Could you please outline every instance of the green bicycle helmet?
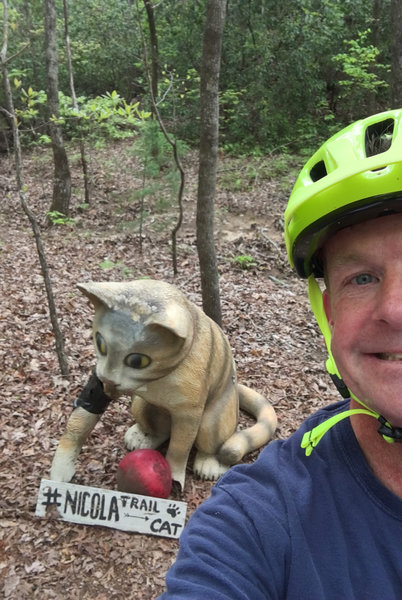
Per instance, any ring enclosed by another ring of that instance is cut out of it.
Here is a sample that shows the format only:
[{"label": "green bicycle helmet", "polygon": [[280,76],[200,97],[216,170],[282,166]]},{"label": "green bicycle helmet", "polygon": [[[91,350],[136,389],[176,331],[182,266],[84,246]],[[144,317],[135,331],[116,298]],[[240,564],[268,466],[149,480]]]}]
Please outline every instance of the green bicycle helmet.
[{"label": "green bicycle helmet", "polygon": [[339,421],[354,414],[360,413],[372,416],[380,422],[379,432],[388,443],[402,442],[402,428],[395,428],[383,417],[369,408],[346,387],[336,366],[331,349],[331,332],[323,306],[321,290],[316,278],[323,276],[323,271],[320,250],[328,239],[340,229],[377,217],[402,212],[402,108],[377,114],[352,124],[329,139],[303,167],[291,193],[285,213],[285,240],[289,261],[301,278],[307,278],[310,303],[325,340],[328,352],[327,369],[341,395],[346,398],[353,398],[363,407],[343,412],[322,423],[304,435],[301,445],[308,457],[326,432]]},{"label": "green bicycle helmet", "polygon": [[384,215],[402,211],[402,108],[374,115],[350,125],[329,139],[313,156],[302,169],[292,191],[285,214],[285,238],[289,261],[301,277],[308,277],[312,272],[316,276],[322,276],[322,267],[317,252],[327,239],[338,230],[353,224]]}]

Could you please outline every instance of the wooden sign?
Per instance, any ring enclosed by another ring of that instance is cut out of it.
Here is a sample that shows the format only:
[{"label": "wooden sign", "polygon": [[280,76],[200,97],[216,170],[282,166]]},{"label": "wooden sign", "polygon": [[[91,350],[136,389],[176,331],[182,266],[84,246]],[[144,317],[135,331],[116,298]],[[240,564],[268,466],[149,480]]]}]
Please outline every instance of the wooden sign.
[{"label": "wooden sign", "polygon": [[45,516],[50,511],[57,511],[60,519],[69,522],[88,525],[98,525],[126,531],[172,538],[178,538],[184,526],[188,503],[145,496],[98,488],[58,482],[42,479],[40,486],[36,508],[36,516]]}]

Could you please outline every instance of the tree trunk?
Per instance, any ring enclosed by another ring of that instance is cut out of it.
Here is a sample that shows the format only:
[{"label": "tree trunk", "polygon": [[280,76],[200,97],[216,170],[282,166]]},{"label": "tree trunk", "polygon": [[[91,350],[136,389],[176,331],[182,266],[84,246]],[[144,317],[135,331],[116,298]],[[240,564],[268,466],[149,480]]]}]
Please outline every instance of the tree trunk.
[{"label": "tree trunk", "polygon": [[219,78],[221,58],[221,49],[225,16],[226,0],[207,0],[201,71],[200,106],[200,150],[197,207],[197,247],[200,266],[203,308],[205,313],[221,326],[221,314],[218,273],[214,241],[214,208],[218,151],[219,127]]},{"label": "tree trunk", "polygon": [[150,36],[151,56],[151,86],[152,92],[155,102],[156,102],[158,94],[158,77],[159,73],[158,60],[158,46],[157,35],[154,16],[154,12],[151,0],[144,0],[144,4],[146,9]]},{"label": "tree trunk", "polygon": [[[150,81],[150,86],[151,108],[154,117],[158,119],[157,112],[158,82],[159,73],[158,56],[158,42],[153,6],[151,0],[143,0],[147,15],[151,53],[151,67],[148,78]],[[157,158],[160,150],[156,137],[152,145],[151,153],[154,158]]]},{"label": "tree trunk", "polygon": [[75,91],[73,71],[72,65],[71,50],[69,31],[69,26],[68,11],[67,0],[63,0],[64,26],[65,35],[66,53],[68,69],[69,79],[69,84],[71,93],[72,101],[74,109],[78,109],[77,97]]},{"label": "tree trunk", "polygon": [[38,76],[36,63],[36,59],[34,50],[32,30],[32,21],[31,17],[30,6],[28,0],[24,0],[23,10],[24,10],[27,33],[29,44],[29,49],[31,60],[32,65],[33,81],[36,87],[38,80]]},{"label": "tree trunk", "polygon": [[60,125],[55,121],[59,116],[58,83],[58,65],[55,0],[44,0],[45,24],[46,65],[47,83],[47,103],[49,122],[49,127],[54,160],[54,172],[53,195],[50,211],[57,211],[65,215],[69,214],[71,191],[71,178],[67,155],[65,149]]},{"label": "tree trunk", "polygon": [[391,97],[390,99],[392,108],[400,108],[402,104],[402,30],[401,26],[402,18],[402,2],[399,0],[391,0]]},{"label": "tree trunk", "polygon": [[24,183],[20,141],[10,84],[7,62],[8,22],[8,6],[6,0],[2,0],[3,8],[3,24],[4,37],[0,57],[1,68],[3,77],[5,96],[7,108],[5,112],[10,122],[12,128],[14,144],[14,150],[16,169],[16,176],[20,201],[23,209],[30,222],[33,232],[45,286],[47,297],[51,323],[55,337],[56,350],[62,375],[66,377],[69,375],[68,365],[64,350],[64,342],[62,333],[59,326],[57,313],[48,266],[38,223],[26,200],[26,187]]},{"label": "tree trunk", "polygon": [[[75,90],[73,69],[72,64],[71,49],[70,42],[69,29],[68,6],[67,7],[68,0],[63,0],[64,21],[65,29],[65,37],[66,51],[69,79],[69,83],[73,105],[73,107],[78,113],[79,109]],[[90,201],[89,181],[88,172],[88,163],[86,157],[85,144],[82,135],[81,135],[79,143],[80,149],[82,172],[83,170],[84,187],[85,203],[89,205]]]},{"label": "tree trunk", "polygon": [[[380,22],[382,11],[382,0],[374,0],[373,3],[372,17],[371,34],[371,41],[373,45],[377,48],[379,47],[380,37]],[[368,109],[370,114],[375,114],[377,111],[377,95],[376,91],[370,91],[368,97]],[[370,68],[370,72],[376,73],[376,69],[374,65]]]}]

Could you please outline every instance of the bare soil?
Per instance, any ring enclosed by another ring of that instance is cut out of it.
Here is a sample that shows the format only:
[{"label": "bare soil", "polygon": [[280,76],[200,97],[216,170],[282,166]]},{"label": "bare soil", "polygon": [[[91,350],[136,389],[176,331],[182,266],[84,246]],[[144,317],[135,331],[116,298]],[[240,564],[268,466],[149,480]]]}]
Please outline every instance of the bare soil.
[{"label": "bare soil", "polygon": [[[175,540],[62,522],[51,515],[41,519],[34,515],[40,479],[48,477],[53,455],[71,409],[95,362],[90,335],[92,309],[76,287],[77,282],[92,280],[119,280],[146,276],[166,280],[175,284],[201,307],[200,283],[195,238],[197,163],[195,155],[185,159],[187,178],[184,202],[184,223],[178,235],[178,276],[173,276],[169,230],[177,217],[174,201],[165,202],[164,191],[143,201],[148,214],[139,229],[142,169],[125,141],[91,153],[92,202],[88,208],[83,207],[82,181],[78,158],[70,149],[74,191],[72,206],[73,225],[46,227],[45,223],[52,192],[52,164],[49,150],[36,150],[24,156],[24,174],[29,202],[40,222],[70,369],[69,379],[60,375],[49,318],[45,292],[32,232],[18,201],[12,158],[0,158],[0,189],[3,193],[0,211],[1,302],[0,321],[0,486],[0,595],[7,599],[68,599],[73,600],[155,599],[163,590],[165,572],[174,560],[179,543]],[[230,339],[241,382],[263,392],[277,410],[279,425],[276,438],[288,437],[308,414],[337,397],[324,370],[325,348],[309,308],[305,283],[297,279],[288,266],[282,236],[282,217],[287,198],[279,179],[258,164],[250,177],[250,163],[221,157],[216,202],[216,240],[224,330]],[[116,490],[115,470],[125,451],[122,435],[131,422],[128,397],[112,403],[79,456],[75,483]],[[185,488],[181,495],[176,491],[172,497],[188,502],[188,517],[209,494],[213,483],[197,480],[192,473],[190,460]],[[242,414],[241,425],[247,425],[250,419]],[[256,460],[258,451],[244,460]]]}]

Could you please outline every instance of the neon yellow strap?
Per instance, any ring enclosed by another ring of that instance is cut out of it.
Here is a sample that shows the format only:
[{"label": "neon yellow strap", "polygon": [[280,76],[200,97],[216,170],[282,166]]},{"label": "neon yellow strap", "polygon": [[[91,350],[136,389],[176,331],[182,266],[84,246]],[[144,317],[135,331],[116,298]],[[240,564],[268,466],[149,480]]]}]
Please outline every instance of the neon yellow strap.
[{"label": "neon yellow strap", "polygon": [[366,414],[370,416],[375,416],[372,412],[364,409],[351,409],[334,416],[328,419],[319,425],[304,434],[301,444],[301,446],[305,451],[306,456],[310,456],[313,450],[318,444],[327,431],[342,420],[355,414]]},{"label": "neon yellow strap", "polygon": [[310,275],[308,279],[308,291],[310,303],[313,310],[314,315],[323,335],[326,345],[329,358],[326,363],[327,370],[330,374],[340,376],[331,352],[331,338],[332,336],[331,331],[325,312],[323,304],[322,293],[317,281],[313,275]]}]

